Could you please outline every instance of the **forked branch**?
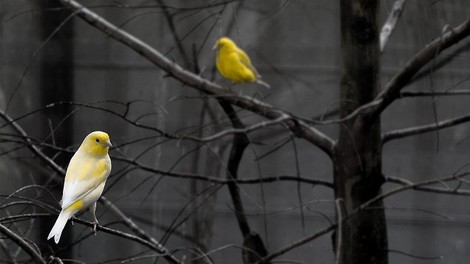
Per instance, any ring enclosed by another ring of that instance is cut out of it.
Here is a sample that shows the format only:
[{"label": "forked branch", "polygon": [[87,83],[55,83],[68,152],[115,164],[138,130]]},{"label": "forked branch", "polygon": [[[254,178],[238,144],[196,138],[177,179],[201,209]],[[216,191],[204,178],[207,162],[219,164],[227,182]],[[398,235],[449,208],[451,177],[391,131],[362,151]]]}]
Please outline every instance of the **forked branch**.
[{"label": "forked branch", "polygon": [[434,59],[442,52],[470,35],[470,19],[467,20],[452,30],[437,38],[428,44],[404,65],[387,84],[384,89],[380,92],[372,102],[377,102],[377,104],[372,104],[366,111],[371,117],[377,117],[393,102],[400,97],[400,92],[410,81],[417,72]]}]

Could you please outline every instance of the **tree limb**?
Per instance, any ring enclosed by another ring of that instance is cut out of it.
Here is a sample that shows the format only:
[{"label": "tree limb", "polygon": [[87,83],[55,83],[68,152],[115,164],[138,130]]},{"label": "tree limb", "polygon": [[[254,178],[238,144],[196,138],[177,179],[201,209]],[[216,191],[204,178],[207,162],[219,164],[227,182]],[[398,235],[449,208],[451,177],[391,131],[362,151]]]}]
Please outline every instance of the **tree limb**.
[{"label": "tree limb", "polygon": [[0,232],[17,244],[20,247],[34,259],[36,263],[46,263],[46,260],[41,256],[39,252],[38,252],[25,241],[24,239],[13,232],[5,226],[1,224],[0,225]]},{"label": "tree limb", "polygon": [[415,91],[417,92],[411,91],[404,91],[400,93],[400,98],[419,97],[426,97],[447,96],[453,96],[466,95],[470,95],[470,90],[466,89],[462,89],[464,90],[455,90],[435,91]]},{"label": "tree limb", "polygon": [[372,102],[377,102],[377,104],[372,104],[366,111],[367,114],[373,117],[377,118],[395,99],[399,98],[401,89],[405,87],[419,70],[425,65],[437,57],[442,52],[470,35],[470,19],[468,19],[452,30],[437,38],[428,44],[404,65],[386,85],[384,89],[380,92]]},{"label": "tree limb", "polygon": [[[285,247],[271,253],[256,263],[258,264],[262,264],[267,263],[273,259],[284,254],[293,249],[305,244],[326,234],[335,230],[338,225],[339,224],[335,223],[319,231],[314,233],[311,235],[293,242],[289,245]],[[342,219],[348,218],[348,216],[347,215],[346,217]]]},{"label": "tree limb", "polygon": [[425,133],[443,129],[455,126],[470,121],[470,114],[458,117],[437,122],[438,123],[433,123],[426,125],[418,126],[390,131],[382,135],[382,145],[392,140]]},{"label": "tree limb", "polygon": [[[404,186],[395,188],[373,198],[359,206],[356,210],[364,210],[377,201],[404,191],[412,189],[420,189],[426,187],[429,191],[429,185],[437,184],[452,181],[463,181],[462,177],[463,178],[469,176],[470,172],[461,172],[463,173],[458,173],[445,177],[439,178],[435,178],[415,183],[404,180],[401,180],[400,184],[404,184]],[[452,190],[449,187],[448,190]],[[464,191],[462,194],[466,194]],[[390,176],[388,179],[391,180]],[[458,188],[455,189],[458,190]],[[440,189],[443,190],[445,189]],[[458,193],[453,193],[456,194]]]},{"label": "tree limb", "polygon": [[[244,109],[251,111],[271,120],[291,116],[292,114],[276,109],[269,105],[253,98],[242,96],[233,97],[229,91],[221,86],[211,82],[191,72],[184,69],[176,63],[170,60],[152,47],[129,33],[119,28],[77,2],[73,0],[59,0],[63,5],[69,8],[84,20],[94,27],[102,31],[110,37],[115,39],[132,49],[148,60],[156,65],[181,82],[198,90],[208,94],[217,95],[225,101]],[[320,131],[301,120],[297,120],[294,116],[292,120],[285,121],[286,126],[293,131],[296,136],[303,138],[316,145],[328,155],[332,156],[334,145],[334,141]]]},{"label": "tree limb", "polygon": [[396,0],[390,13],[386,21],[381,30],[380,35],[380,51],[383,52],[385,46],[397,23],[401,16],[406,0]]},{"label": "tree limb", "polygon": [[[401,178],[389,176],[385,176],[385,181],[387,182],[399,184],[405,186],[412,186],[412,189],[419,191],[429,192],[436,193],[452,195],[455,195],[470,196],[470,190],[461,189],[457,188],[445,188],[441,187],[423,186],[414,186],[412,182],[408,180]],[[455,178],[456,181],[459,178]]]}]

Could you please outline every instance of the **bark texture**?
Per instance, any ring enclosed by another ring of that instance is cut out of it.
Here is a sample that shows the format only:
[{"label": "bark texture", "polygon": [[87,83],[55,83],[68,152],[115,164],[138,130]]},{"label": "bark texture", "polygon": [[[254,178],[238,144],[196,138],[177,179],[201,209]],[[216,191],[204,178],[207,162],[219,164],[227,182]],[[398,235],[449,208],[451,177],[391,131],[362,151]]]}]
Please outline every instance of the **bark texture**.
[{"label": "bark texture", "polygon": [[[361,204],[380,194],[383,181],[381,163],[382,156],[380,119],[370,117],[366,115],[359,115],[344,123],[340,128],[338,141],[334,150],[335,195],[339,202],[340,211],[337,216],[348,217],[341,225],[340,231],[335,233],[334,243],[339,263],[378,263],[383,264],[388,263],[386,219],[383,209],[374,209],[358,210]],[[341,106],[340,112],[342,117],[346,116],[360,106],[370,101],[377,95],[379,88],[380,55],[378,41],[379,32],[378,27],[379,1],[363,0],[341,0],[341,44],[343,63],[342,68],[341,91]],[[372,205],[375,208],[384,208],[381,200]]]}]

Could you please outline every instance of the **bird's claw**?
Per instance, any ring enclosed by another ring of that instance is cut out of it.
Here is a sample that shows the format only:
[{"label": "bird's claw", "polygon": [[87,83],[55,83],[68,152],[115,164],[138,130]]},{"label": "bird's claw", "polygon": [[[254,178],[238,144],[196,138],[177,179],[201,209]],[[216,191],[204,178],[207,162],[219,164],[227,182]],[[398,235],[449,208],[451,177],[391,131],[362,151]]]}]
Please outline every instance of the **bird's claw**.
[{"label": "bird's claw", "polygon": [[93,231],[95,236],[97,236],[97,229],[98,223],[99,222],[95,221],[93,223]]}]

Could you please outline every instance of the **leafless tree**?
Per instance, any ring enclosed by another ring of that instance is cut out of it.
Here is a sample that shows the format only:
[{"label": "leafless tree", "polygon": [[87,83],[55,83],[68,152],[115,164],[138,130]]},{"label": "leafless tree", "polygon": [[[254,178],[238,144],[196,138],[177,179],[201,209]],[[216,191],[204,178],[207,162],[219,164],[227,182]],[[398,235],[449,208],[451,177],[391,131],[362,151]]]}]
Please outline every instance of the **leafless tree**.
[{"label": "leafless tree", "polygon": [[[328,109],[327,115],[312,112],[313,119],[268,103],[262,95],[249,96],[213,81],[215,70],[202,68],[199,60],[202,48],[195,45],[183,45],[187,34],[180,32],[177,15],[190,16],[202,14],[203,19],[221,16],[226,8],[233,8],[234,17],[247,1],[201,1],[189,7],[180,7],[161,0],[145,5],[115,3],[88,7],[76,0],[59,0],[60,5],[48,8],[65,12],[59,23],[43,44],[47,46],[51,39],[69,23],[87,22],[91,28],[102,32],[101,36],[111,42],[119,42],[165,73],[169,85],[184,87],[195,92],[190,95],[181,94],[171,100],[197,100],[203,107],[196,127],[179,127],[174,132],[160,124],[145,122],[148,112],[133,113],[138,101],[119,102],[111,100],[88,103],[56,99],[33,111],[14,118],[8,113],[9,100],[0,112],[1,124],[2,156],[7,157],[16,153],[33,155],[47,175],[42,182],[25,186],[10,193],[2,193],[0,231],[3,235],[0,241],[5,262],[34,261],[41,263],[63,263],[76,256],[66,251],[79,246],[94,233],[89,229],[67,241],[64,247],[45,246],[30,238],[36,219],[52,219],[58,212],[54,194],[48,188],[61,185],[65,163],[56,157],[69,157],[75,148],[69,138],[56,145],[54,128],[44,140],[36,138],[19,124],[25,120],[40,114],[56,113],[56,109],[67,109],[53,123],[63,123],[77,111],[97,112],[118,122],[121,127],[145,132],[145,136],[122,139],[112,153],[113,164],[117,164],[109,190],[125,181],[133,180],[129,176],[135,171],[149,176],[136,185],[132,182],[132,193],[145,185],[151,185],[141,203],[149,203],[148,197],[164,177],[175,178],[191,186],[187,199],[169,225],[162,225],[154,220],[122,209],[105,194],[100,201],[114,221],[98,226],[98,235],[105,234],[135,246],[138,250],[123,257],[110,258],[102,262],[156,261],[162,258],[170,263],[184,263],[188,255],[193,263],[213,263],[212,255],[236,247],[240,252],[240,263],[275,263],[286,253],[304,246],[330,233],[336,263],[388,263],[390,250],[388,243],[385,198],[394,197],[408,190],[463,196],[470,196],[470,190],[466,188],[468,172],[464,167],[450,175],[418,181],[383,174],[383,145],[392,141],[436,131],[466,123],[470,120],[469,114],[441,119],[436,115],[432,123],[383,132],[381,120],[384,112],[403,98],[458,96],[469,95],[469,90],[443,90],[428,92],[412,92],[403,90],[417,80],[443,68],[467,47],[470,33],[470,18],[453,27],[449,26],[407,60],[392,77],[381,85],[381,58],[396,26],[400,26],[400,15],[406,11],[405,1],[396,0],[382,28],[380,24],[380,1],[339,0],[341,59],[341,73],[337,109]],[[276,248],[271,248],[266,224],[261,228],[254,226],[247,211],[242,186],[259,187],[262,196],[260,208],[267,217],[266,205],[271,197],[263,194],[265,184],[288,182],[296,184],[299,214],[305,227],[304,213],[308,208],[301,190],[304,186],[322,186],[332,191],[330,205],[336,216],[330,219],[327,212],[317,212],[327,219],[328,224],[305,232],[304,237]],[[145,8],[163,15],[171,32],[170,38],[177,53],[173,58],[128,31],[123,24],[113,23],[99,10]],[[297,175],[252,176],[240,175],[241,165],[251,151],[259,159],[253,148],[271,141],[276,137],[283,138],[267,155],[278,151],[287,144],[293,144]],[[234,242],[214,249],[210,247],[215,199],[225,193],[230,197],[232,213],[237,225],[224,227],[237,230],[243,239],[241,243]],[[300,173],[297,146],[299,142],[311,145],[329,158],[333,168],[329,179],[325,180]],[[170,169],[161,169],[158,163],[150,165],[139,160],[148,152],[158,150],[164,144],[185,145],[186,151],[178,155]],[[83,215],[71,220],[78,225],[93,226]],[[182,162],[190,162],[190,172],[174,170]],[[158,239],[146,227],[158,228],[164,235]],[[442,53],[451,49],[454,53],[450,59],[439,60]],[[180,246],[168,243],[170,236],[186,242]],[[229,35],[237,21],[233,19],[224,34]],[[192,225],[190,234],[180,231],[183,225]],[[208,31],[202,46],[211,44]],[[62,138],[74,132],[70,128],[62,132]],[[384,189],[386,182],[398,187]],[[129,146],[137,146],[135,151],[127,150]],[[157,106],[159,112],[164,111],[164,106]],[[272,84],[274,90],[283,88]],[[9,176],[1,175],[2,181]]]}]

